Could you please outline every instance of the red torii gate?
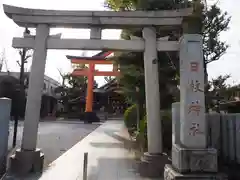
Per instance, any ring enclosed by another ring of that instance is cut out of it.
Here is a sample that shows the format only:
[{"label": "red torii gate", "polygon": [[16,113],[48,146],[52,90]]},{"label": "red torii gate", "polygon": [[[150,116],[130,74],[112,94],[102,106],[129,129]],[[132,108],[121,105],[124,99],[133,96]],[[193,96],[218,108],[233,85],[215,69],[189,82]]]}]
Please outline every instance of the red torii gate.
[{"label": "red torii gate", "polygon": [[[89,64],[89,68],[87,69],[74,69],[72,73],[72,75],[77,76],[87,76],[88,80],[87,90],[86,105],[85,110],[84,121],[91,122],[95,121],[99,121],[99,119],[93,111],[93,92],[94,80],[94,76],[118,76],[121,74],[119,73],[117,65],[112,62],[114,61],[110,61],[105,58],[114,52],[108,51],[103,51],[91,57],[70,56],[68,54],[66,57],[71,60],[72,65],[73,64]],[[113,66],[113,70],[111,71],[101,71],[95,70],[95,65],[97,64],[112,64]]]}]

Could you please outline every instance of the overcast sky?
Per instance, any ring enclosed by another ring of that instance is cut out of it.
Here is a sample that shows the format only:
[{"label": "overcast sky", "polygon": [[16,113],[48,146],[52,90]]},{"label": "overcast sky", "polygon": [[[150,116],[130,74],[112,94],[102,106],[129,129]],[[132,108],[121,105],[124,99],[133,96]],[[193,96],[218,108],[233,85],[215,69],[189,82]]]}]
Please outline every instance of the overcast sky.
[{"label": "overcast sky", "polygon": [[[218,76],[218,75],[231,74],[232,78],[228,83],[240,83],[240,65],[239,61],[240,53],[239,49],[240,45],[240,34],[239,36],[240,28],[240,13],[238,8],[240,7],[240,0],[220,0],[219,4],[223,10],[227,11],[232,17],[229,31],[221,35],[222,40],[226,41],[230,46],[227,53],[218,61],[214,62],[209,65],[208,70],[210,78]],[[6,0],[0,0],[0,4],[1,3],[23,7],[30,8],[49,9],[53,9],[82,10],[104,10],[103,4],[104,0],[89,0],[85,1],[79,0],[69,0],[65,1],[53,0]],[[0,29],[0,51],[5,48],[5,52],[7,60],[7,68],[11,71],[19,71],[19,68],[16,62],[19,58],[18,52],[11,47],[12,38],[15,36],[21,37],[22,35],[23,29],[14,24],[10,19],[6,17],[2,10],[2,5],[1,5],[0,14],[0,20],[1,24]],[[81,55],[81,51],[70,51],[50,50],[48,52],[46,69],[45,74],[55,79],[60,81],[60,77],[57,69],[61,69],[61,71],[66,72],[71,71],[71,67],[69,62],[64,55]],[[89,30],[56,29],[51,30],[51,34],[62,33],[62,38],[76,38],[89,39]],[[105,30],[103,33],[103,39],[119,39],[120,30]],[[103,77],[97,77],[96,79],[100,85],[104,83]],[[98,69],[110,70],[109,66],[99,67],[98,65]],[[94,52],[89,52],[88,55],[94,54]],[[6,69],[6,66],[3,68]]]}]

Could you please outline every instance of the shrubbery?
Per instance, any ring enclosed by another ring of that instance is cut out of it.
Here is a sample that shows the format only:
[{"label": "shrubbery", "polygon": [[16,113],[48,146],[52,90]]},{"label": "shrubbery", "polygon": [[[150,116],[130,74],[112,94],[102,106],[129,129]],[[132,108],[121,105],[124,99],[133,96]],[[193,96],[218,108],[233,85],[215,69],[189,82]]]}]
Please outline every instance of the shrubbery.
[{"label": "shrubbery", "polygon": [[163,110],[165,111],[161,111],[162,118],[162,122],[163,138],[163,148],[164,152],[168,152],[167,153],[171,151],[172,145],[172,118],[171,111],[169,110]]},{"label": "shrubbery", "polygon": [[142,148],[144,152],[147,148],[147,123],[146,114],[140,122],[139,129],[136,134],[136,140],[140,147],[141,148]]},{"label": "shrubbery", "polygon": [[126,109],[126,111],[124,113],[124,120],[125,124],[128,129],[130,134],[131,134],[136,130],[137,126],[137,111],[136,106],[137,108],[136,104],[133,104],[133,105]]},{"label": "shrubbery", "polygon": [[[147,120],[145,115],[140,122],[139,129],[137,132],[137,119],[136,108],[136,104],[134,104],[127,109],[124,114],[124,120],[127,127],[131,135],[135,135],[137,141],[140,146],[146,150],[147,146]],[[161,112],[162,120],[163,140],[163,148],[165,152],[169,152],[171,151],[172,141],[172,124],[171,111],[169,110],[162,110]]]}]

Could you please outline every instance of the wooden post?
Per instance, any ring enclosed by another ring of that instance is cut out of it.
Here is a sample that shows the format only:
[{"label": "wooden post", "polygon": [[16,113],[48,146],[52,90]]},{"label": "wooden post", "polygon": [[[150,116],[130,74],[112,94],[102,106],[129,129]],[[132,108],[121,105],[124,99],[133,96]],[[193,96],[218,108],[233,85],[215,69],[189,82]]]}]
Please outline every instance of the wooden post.
[{"label": "wooden post", "polygon": [[83,168],[83,180],[87,180],[87,172],[88,158],[88,153],[84,153],[84,157]]}]

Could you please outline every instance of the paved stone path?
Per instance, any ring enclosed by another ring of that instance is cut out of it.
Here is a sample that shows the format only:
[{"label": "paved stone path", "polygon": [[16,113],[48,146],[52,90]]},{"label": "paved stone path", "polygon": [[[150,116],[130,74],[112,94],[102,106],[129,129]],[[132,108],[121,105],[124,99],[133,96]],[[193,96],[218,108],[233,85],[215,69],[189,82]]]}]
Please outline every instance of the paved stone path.
[{"label": "paved stone path", "polygon": [[[73,121],[50,121],[48,122],[40,122],[39,124],[38,139],[37,146],[42,149],[45,155],[44,167],[47,167],[47,165],[56,159],[78,142],[91,132],[97,127],[100,125],[96,124],[85,124],[81,122]],[[21,120],[19,123],[18,129],[17,142],[17,146],[20,147],[21,143],[23,127],[23,123]],[[13,122],[10,122],[9,139],[9,148],[10,150],[12,145],[13,129]]]},{"label": "paved stone path", "polygon": [[83,180],[83,161],[84,153],[87,152],[88,154],[88,176],[87,180],[147,180],[140,177],[136,174],[136,163],[133,154],[127,149],[129,148],[128,141],[128,135],[122,121],[108,121],[99,127],[85,138],[51,164],[47,170],[43,174],[38,180],[49,180],[53,179],[64,180]]},{"label": "paved stone path", "polygon": [[[11,177],[3,179],[5,180],[72,180],[83,180],[83,161],[84,153],[87,152],[88,154],[88,167],[87,180],[150,180],[147,178],[143,178],[138,176],[136,172],[136,163],[134,160],[134,155],[129,151],[130,143],[129,139],[128,134],[124,126],[122,121],[116,120],[118,121],[108,121],[99,127],[74,146],[53,162],[46,168],[42,175],[37,175],[22,179],[23,178],[15,178]],[[163,180],[161,179],[155,179],[158,180]]]}]

